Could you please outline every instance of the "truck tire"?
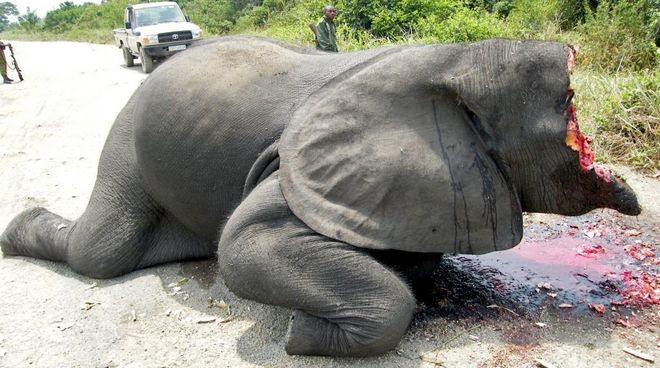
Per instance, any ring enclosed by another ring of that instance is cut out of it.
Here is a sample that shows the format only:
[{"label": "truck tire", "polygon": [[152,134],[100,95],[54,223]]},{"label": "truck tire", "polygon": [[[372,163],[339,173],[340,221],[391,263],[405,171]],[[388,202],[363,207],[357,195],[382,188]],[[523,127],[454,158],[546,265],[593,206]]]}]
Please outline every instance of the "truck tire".
[{"label": "truck tire", "polygon": [[124,47],[123,46],[122,50],[125,63],[126,67],[133,67],[134,65],[134,58],[132,54],[130,52],[128,48]]},{"label": "truck tire", "polygon": [[142,71],[145,73],[150,73],[152,72],[154,68],[153,60],[149,55],[148,56],[144,50],[144,48],[140,48],[140,59],[142,67]]}]

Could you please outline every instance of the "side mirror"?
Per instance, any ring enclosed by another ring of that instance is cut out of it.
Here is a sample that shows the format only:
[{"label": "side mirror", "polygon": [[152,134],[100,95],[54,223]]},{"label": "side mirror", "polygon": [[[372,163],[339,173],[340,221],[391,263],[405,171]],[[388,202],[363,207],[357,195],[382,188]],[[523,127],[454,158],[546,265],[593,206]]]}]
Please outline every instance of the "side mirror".
[{"label": "side mirror", "polygon": [[185,17],[186,22],[190,22],[190,20],[189,16],[185,15],[184,17]]},{"label": "side mirror", "polygon": [[127,29],[131,29],[131,23],[129,22],[125,22],[125,28]]}]

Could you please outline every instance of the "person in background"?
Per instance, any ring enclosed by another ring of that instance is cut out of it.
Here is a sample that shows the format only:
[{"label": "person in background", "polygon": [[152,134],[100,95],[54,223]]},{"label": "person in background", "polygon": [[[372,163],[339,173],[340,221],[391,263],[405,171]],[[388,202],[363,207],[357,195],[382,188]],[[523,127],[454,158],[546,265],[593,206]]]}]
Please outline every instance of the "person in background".
[{"label": "person in background", "polygon": [[2,75],[3,81],[4,84],[8,84],[13,82],[13,80],[8,77],[7,72],[7,61],[4,52],[5,48],[7,44],[2,43],[2,41],[0,41],[0,75]]},{"label": "person in background", "polygon": [[333,21],[336,14],[336,9],[331,5],[326,5],[323,10],[324,14],[322,18],[316,27],[316,48],[320,50],[331,52],[338,52],[336,41],[336,28]]}]

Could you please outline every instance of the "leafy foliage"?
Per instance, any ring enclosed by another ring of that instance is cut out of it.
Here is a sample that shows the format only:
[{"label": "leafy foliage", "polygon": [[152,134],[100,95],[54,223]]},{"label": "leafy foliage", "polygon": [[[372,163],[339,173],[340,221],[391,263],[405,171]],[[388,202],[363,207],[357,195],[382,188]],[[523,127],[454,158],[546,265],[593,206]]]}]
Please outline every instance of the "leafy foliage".
[{"label": "leafy foliage", "polygon": [[0,33],[9,25],[9,17],[14,16],[18,16],[18,11],[16,7],[13,3],[9,2],[0,2]]},{"label": "leafy foliage", "polygon": [[[385,43],[432,42],[464,42],[496,37],[528,39],[545,39],[576,42],[581,49],[581,64],[602,71],[634,71],[654,68],[659,64],[657,46],[660,41],[660,0],[405,0],[336,0],[339,45],[341,50],[354,50]],[[217,35],[239,33],[259,33],[311,46],[313,39],[306,24],[317,23],[326,0],[179,0],[178,2],[190,18],[202,27],[207,35]],[[78,5],[66,0],[56,9],[48,13],[42,23],[34,13],[21,16],[20,29],[66,35],[70,38],[84,33],[99,33],[105,29],[108,33],[100,38],[108,43],[112,40],[110,29],[122,26],[124,6],[136,0],[106,0],[99,4],[89,3]]]},{"label": "leafy foliage", "polygon": [[410,37],[438,42],[472,41],[495,36],[501,33],[501,23],[498,18],[478,7],[471,8],[459,2],[450,0],[390,0],[386,1],[370,0],[345,0],[339,6],[342,11],[343,16],[342,20],[351,28],[367,31],[376,38],[387,38],[393,40],[402,40]]},{"label": "leafy foliage", "polygon": [[[494,37],[553,40],[575,44],[579,49],[579,71],[574,79],[583,128],[600,139],[594,143],[606,160],[626,162],[648,170],[658,170],[660,163],[658,140],[660,73],[660,0],[351,0],[335,0],[334,4],[338,10],[336,21],[339,49],[344,52],[393,44],[473,41]],[[318,22],[328,0],[177,0],[185,14],[204,29],[206,36],[243,33],[264,35],[313,48],[313,35],[306,25]],[[67,39],[97,42],[112,42],[112,29],[122,27],[124,6],[140,0],[105,0],[100,3],[76,5],[67,0],[46,15],[43,22],[30,10],[5,30],[14,38]],[[0,1],[0,28],[9,13]]]},{"label": "leafy foliage", "polygon": [[48,31],[59,32],[65,31],[76,25],[85,10],[85,6],[76,6],[72,1],[67,1],[60,4],[58,9],[48,12],[44,20],[43,29]]},{"label": "leafy foliage", "polygon": [[582,72],[574,79],[576,90],[582,91],[581,95],[576,97],[581,117],[585,120],[580,125],[596,137],[606,137],[596,141],[596,151],[603,161],[627,163],[646,171],[660,170],[660,112],[660,69],[649,73],[635,73],[611,77],[600,73]]},{"label": "leafy foliage", "polygon": [[191,17],[197,23],[204,28],[206,32],[213,34],[223,34],[229,32],[234,23],[236,16],[236,12],[231,0],[199,0],[193,1],[187,0],[178,2],[187,15]]},{"label": "leafy foliage", "polygon": [[31,32],[38,31],[38,27],[40,20],[35,11],[28,7],[27,6],[26,14],[22,15],[18,17],[18,21],[19,27],[23,30],[27,32]]},{"label": "leafy foliage", "polygon": [[599,5],[600,0],[558,0],[558,7],[557,20],[561,29],[564,30],[570,30],[584,23],[588,14],[596,10]]},{"label": "leafy foliage", "polygon": [[653,0],[621,0],[619,1],[601,1],[595,12],[588,11],[585,23],[578,27],[582,36],[584,47],[582,51],[583,57],[582,61],[594,68],[605,71],[614,72],[625,70],[641,70],[654,67],[658,62],[658,54],[655,43],[657,35],[651,25],[654,15],[657,23],[658,11],[656,7],[655,15],[651,12]]}]

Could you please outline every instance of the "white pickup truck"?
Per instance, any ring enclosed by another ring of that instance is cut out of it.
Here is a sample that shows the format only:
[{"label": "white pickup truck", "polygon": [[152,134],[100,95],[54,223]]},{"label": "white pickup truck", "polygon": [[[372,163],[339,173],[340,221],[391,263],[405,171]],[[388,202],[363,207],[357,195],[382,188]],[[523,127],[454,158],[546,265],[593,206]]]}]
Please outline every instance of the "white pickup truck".
[{"label": "white pickup truck", "polygon": [[202,38],[202,31],[197,25],[190,23],[188,17],[184,15],[176,2],[155,2],[130,5],[126,8],[124,17],[125,29],[114,29],[114,36],[117,46],[122,49],[125,63],[129,67],[134,65],[134,59],[139,57],[141,62],[143,72],[150,73],[154,67],[154,61],[161,60],[187,48],[193,43]]}]

